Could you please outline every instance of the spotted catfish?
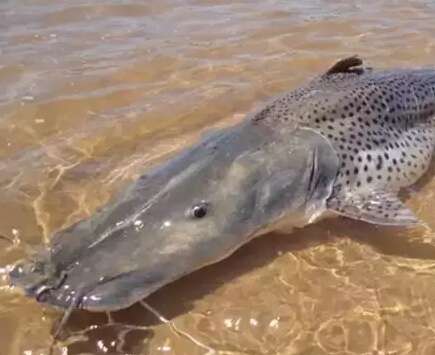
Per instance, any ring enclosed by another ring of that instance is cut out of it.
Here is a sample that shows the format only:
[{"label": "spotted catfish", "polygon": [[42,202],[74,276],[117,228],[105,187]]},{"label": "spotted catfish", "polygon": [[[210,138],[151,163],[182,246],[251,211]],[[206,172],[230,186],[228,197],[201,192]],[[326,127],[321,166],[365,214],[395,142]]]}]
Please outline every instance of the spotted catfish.
[{"label": "spotted catfish", "polygon": [[398,191],[421,177],[430,164],[435,142],[435,69],[377,71],[364,68],[359,58],[351,57],[339,61],[326,72],[303,87],[276,98],[235,126],[214,133],[142,177],[95,215],[55,234],[46,251],[16,265],[10,273],[12,283],[24,289],[27,294],[41,302],[70,309],[81,308],[96,311],[114,310],[129,306],[166,284],[206,265],[219,261],[256,236],[278,228],[301,227],[331,213],[382,225],[407,226],[418,224],[417,218],[397,197]]}]

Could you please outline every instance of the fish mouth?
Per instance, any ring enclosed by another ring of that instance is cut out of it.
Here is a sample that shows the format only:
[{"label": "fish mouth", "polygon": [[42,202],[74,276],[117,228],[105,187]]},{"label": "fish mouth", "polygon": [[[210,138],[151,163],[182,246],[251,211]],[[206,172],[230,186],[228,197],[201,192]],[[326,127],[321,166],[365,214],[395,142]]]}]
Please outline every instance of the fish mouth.
[{"label": "fish mouth", "polygon": [[125,272],[109,278],[101,277],[97,282],[93,283],[78,282],[73,272],[64,271],[58,274],[46,275],[42,274],[40,263],[19,263],[9,272],[9,277],[12,285],[22,288],[27,296],[34,298],[37,302],[57,307],[63,309],[75,308],[98,312],[105,311],[114,311],[125,308],[141,300],[168,282],[162,273],[154,273],[137,271]]},{"label": "fish mouth", "polygon": [[9,273],[10,285],[21,288],[27,296],[34,298],[39,302],[45,302],[46,297],[55,290],[59,290],[63,285],[66,279],[67,274],[63,272],[58,275],[54,269],[50,268],[50,263],[40,260],[33,260],[29,261],[18,262]]}]

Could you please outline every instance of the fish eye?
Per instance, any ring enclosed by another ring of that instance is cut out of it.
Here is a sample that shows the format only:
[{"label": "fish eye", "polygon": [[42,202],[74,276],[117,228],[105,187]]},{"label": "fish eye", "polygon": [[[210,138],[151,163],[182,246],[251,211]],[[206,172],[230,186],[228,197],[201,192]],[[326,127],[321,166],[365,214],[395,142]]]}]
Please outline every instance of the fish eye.
[{"label": "fish eye", "polygon": [[202,202],[193,206],[190,210],[190,216],[194,218],[202,218],[206,216],[208,211],[208,205],[206,202]]}]

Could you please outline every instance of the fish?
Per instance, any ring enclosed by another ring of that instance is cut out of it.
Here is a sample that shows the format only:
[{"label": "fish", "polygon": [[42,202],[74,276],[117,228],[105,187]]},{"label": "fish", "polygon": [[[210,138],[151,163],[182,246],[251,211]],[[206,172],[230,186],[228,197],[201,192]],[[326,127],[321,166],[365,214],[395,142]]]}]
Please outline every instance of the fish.
[{"label": "fish", "polygon": [[292,231],[327,217],[340,216],[378,225],[408,228],[424,224],[397,196],[400,190],[415,183],[429,169],[435,145],[435,69],[403,69],[377,70],[365,66],[360,56],[352,56],[340,60],[302,86],[273,98],[232,127],[223,128],[210,134],[144,174],[93,215],[53,234],[49,244],[43,251],[15,264],[9,274],[11,283],[39,302],[65,309],[84,309],[97,312],[119,310],[138,302],[165,285],[203,267],[220,261],[254,238],[275,230]]}]

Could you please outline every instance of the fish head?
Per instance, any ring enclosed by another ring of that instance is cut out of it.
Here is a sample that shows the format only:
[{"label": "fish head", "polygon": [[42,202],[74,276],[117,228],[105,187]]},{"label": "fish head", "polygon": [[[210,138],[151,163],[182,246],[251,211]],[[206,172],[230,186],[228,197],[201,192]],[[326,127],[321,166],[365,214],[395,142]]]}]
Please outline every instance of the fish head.
[{"label": "fish head", "polygon": [[172,281],[203,267],[221,260],[254,237],[272,230],[283,221],[295,227],[307,224],[312,217],[325,209],[325,201],[330,194],[338,168],[338,157],[327,140],[315,132],[304,129],[277,132],[270,127],[249,122],[216,133],[140,178],[134,185],[95,215],[54,235],[45,265],[34,268],[20,264],[10,273],[13,283],[24,288],[28,294],[43,302],[62,307],[69,307],[75,301],[79,307],[95,311],[115,310],[127,307]]}]

